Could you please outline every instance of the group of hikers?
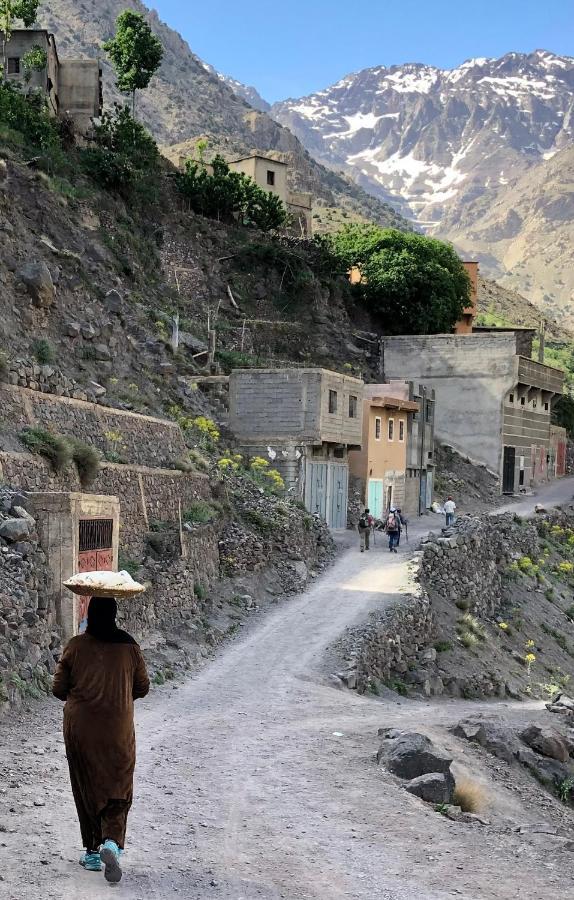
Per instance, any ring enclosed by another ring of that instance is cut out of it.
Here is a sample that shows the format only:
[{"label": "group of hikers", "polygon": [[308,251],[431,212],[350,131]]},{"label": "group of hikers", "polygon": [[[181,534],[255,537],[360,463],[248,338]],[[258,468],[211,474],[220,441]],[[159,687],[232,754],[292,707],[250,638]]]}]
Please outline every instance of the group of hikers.
[{"label": "group of hikers", "polygon": [[[368,507],[364,509],[360,516],[357,528],[359,533],[360,545],[360,552],[370,549],[371,536],[380,531],[387,534],[389,552],[397,554],[403,530],[408,541],[408,520],[400,507],[390,506],[382,520],[376,520]],[[447,528],[454,524],[456,505],[453,499],[450,495],[442,506],[445,517],[445,523]]]}]

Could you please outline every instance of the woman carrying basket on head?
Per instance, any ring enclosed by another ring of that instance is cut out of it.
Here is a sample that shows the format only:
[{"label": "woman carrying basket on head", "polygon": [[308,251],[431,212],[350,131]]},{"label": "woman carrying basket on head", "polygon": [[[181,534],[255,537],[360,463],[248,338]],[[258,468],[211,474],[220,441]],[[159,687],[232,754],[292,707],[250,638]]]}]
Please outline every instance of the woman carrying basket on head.
[{"label": "woman carrying basket on head", "polygon": [[127,821],[133,795],[133,777],[136,756],[133,700],[146,696],[149,690],[149,681],[142,653],[136,641],[116,625],[117,606],[115,598],[93,596],[89,603],[86,632],[71,639],[64,651],[54,676],[53,693],[58,699],[66,701],[64,712],[64,736],[72,789],[80,824],[81,835],[86,851],[80,862],[88,871],[100,871],[104,862],[106,881],[119,882],[123,874],[119,862],[124,845]]}]

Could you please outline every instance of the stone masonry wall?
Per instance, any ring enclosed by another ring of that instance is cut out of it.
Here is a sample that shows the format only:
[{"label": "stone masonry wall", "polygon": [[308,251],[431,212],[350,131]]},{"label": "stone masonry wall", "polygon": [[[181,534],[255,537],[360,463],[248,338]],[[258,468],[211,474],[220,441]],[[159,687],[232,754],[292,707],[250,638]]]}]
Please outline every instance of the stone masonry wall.
[{"label": "stone masonry wall", "polygon": [[[183,512],[194,500],[210,498],[211,494],[208,477],[202,474],[107,463],[102,463],[100,471],[89,489],[91,493],[120,497],[120,551],[128,555],[141,555],[145,546],[145,537],[154,521],[177,524],[179,520],[179,503]],[[75,470],[71,469],[60,475],[54,473],[42,458],[23,453],[0,453],[0,481],[19,485],[24,491],[83,491]]]},{"label": "stone masonry wall", "polygon": [[56,433],[76,437],[92,445],[104,455],[112,452],[127,463],[162,468],[172,468],[174,462],[186,455],[186,448],[182,433],[176,423],[125,411],[116,410],[93,403],[0,383],[0,405],[2,420],[9,423],[12,431],[18,432],[28,426],[40,426]]}]

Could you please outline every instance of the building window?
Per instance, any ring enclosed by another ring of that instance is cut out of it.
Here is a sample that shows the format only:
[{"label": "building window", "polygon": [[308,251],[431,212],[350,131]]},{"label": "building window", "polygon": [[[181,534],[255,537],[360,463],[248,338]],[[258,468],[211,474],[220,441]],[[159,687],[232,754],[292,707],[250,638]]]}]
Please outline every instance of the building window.
[{"label": "building window", "polygon": [[275,172],[271,170],[267,170],[267,185],[270,186],[274,186],[275,184]]},{"label": "building window", "polygon": [[427,456],[429,461],[433,459],[433,451],[428,451]]},{"label": "building window", "polygon": [[521,397],[520,400],[521,407],[525,405],[525,397]]},{"label": "building window", "polygon": [[399,440],[400,442],[404,442],[405,438],[405,421],[400,419],[399,424]]},{"label": "building window", "polygon": [[357,418],[358,400],[357,396],[349,395],[349,418]]},{"label": "building window", "polygon": [[343,459],[345,456],[345,451],[344,447],[336,447],[333,452],[334,458]]},{"label": "building window", "polygon": [[533,409],[536,409],[537,407],[537,400],[535,399],[533,399],[532,403]]},{"label": "building window", "polygon": [[545,403],[544,404],[544,409],[547,413],[549,410],[549,403],[547,402]]},{"label": "building window", "polygon": [[20,57],[13,57],[8,59],[8,75],[15,74],[20,74]]},{"label": "building window", "polygon": [[524,485],[525,475],[524,469],[521,469],[519,473],[519,486],[523,486]]},{"label": "building window", "polygon": [[375,439],[380,442],[381,436],[381,430],[382,422],[381,417],[376,417],[375,420]]},{"label": "building window", "polygon": [[514,395],[512,392],[509,397],[509,401],[511,404],[514,403]]},{"label": "building window", "polygon": [[394,441],[394,419],[389,419],[388,422],[388,441],[390,442]]},{"label": "building window", "polygon": [[432,403],[431,403],[427,401],[426,404],[425,414],[426,422],[428,423],[432,422],[433,414],[433,412]]},{"label": "building window", "polygon": [[337,391],[333,390],[329,390],[329,413],[334,415],[337,411],[337,400],[338,398]]}]

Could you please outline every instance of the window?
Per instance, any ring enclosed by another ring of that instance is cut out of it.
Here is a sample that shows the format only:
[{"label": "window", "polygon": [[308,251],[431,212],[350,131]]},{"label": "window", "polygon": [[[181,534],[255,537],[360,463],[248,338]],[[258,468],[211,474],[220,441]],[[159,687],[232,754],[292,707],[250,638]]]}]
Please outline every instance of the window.
[{"label": "window", "polygon": [[511,404],[514,403],[514,395],[512,392],[509,397],[509,401]]},{"label": "window", "polygon": [[13,57],[8,59],[8,74],[20,74],[20,57]]},{"label": "window", "polygon": [[399,425],[399,440],[400,442],[404,442],[405,438],[405,422],[404,420],[400,420]]},{"label": "window", "polygon": [[390,442],[394,441],[394,419],[389,419],[388,422],[388,441]]},{"label": "window", "polygon": [[357,418],[358,399],[356,396],[350,395],[349,398],[349,418]]},{"label": "window", "polygon": [[274,186],[275,184],[275,172],[271,170],[267,170],[267,185],[270,186]]},{"label": "window", "polygon": [[521,407],[525,405],[525,397],[521,397],[520,400]]},{"label": "window", "polygon": [[329,414],[333,414],[337,412],[337,400],[338,398],[337,391],[333,390],[329,390]]},{"label": "window", "polygon": [[334,458],[341,459],[345,458],[345,451],[344,447],[335,447],[333,453]]},{"label": "window", "polygon": [[547,413],[549,410],[549,404],[550,403],[546,402],[544,404],[544,409]]},{"label": "window", "polygon": [[519,473],[519,486],[523,486],[524,485],[525,475],[524,469],[521,469]]},{"label": "window", "polygon": [[533,399],[532,403],[533,409],[536,409],[537,407],[537,400],[535,399]]},{"label": "window", "polygon": [[381,417],[376,417],[375,420],[375,440],[379,441],[381,438],[381,428],[382,422]]}]

